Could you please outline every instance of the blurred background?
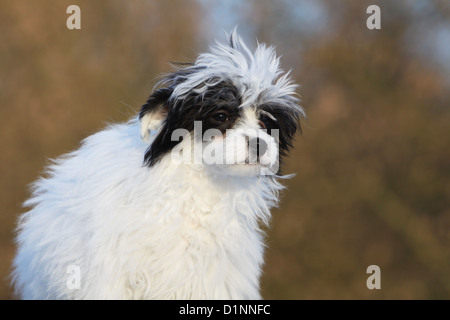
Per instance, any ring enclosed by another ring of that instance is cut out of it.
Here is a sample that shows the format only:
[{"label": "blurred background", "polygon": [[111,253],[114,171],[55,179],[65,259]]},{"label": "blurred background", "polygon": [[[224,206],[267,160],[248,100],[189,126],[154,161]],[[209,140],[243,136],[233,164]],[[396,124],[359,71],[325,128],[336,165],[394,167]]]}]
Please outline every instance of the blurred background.
[{"label": "blurred background", "polygon": [[[287,184],[280,207],[273,211],[272,227],[266,231],[268,247],[262,282],[262,296],[267,299],[450,299],[450,2],[445,0],[401,1],[289,1],[218,1],[196,0],[165,1],[121,0],[99,1],[1,0],[0,5],[0,270],[0,299],[14,298],[7,279],[15,249],[13,242],[16,219],[23,210],[21,204],[29,194],[28,185],[40,175],[48,159],[76,149],[82,139],[104,127],[106,123],[124,121],[135,115],[150,93],[159,76],[170,71],[170,61],[191,61],[215,39],[225,40],[224,34],[238,24],[238,31],[253,49],[258,41],[276,46],[284,70],[292,69],[308,118],[287,161],[286,173],[297,173]],[[81,30],[68,30],[66,9],[71,3],[81,7]],[[381,30],[368,30],[366,8],[375,3],[381,8]],[[381,268],[381,290],[368,290],[366,268],[373,263]]]}]

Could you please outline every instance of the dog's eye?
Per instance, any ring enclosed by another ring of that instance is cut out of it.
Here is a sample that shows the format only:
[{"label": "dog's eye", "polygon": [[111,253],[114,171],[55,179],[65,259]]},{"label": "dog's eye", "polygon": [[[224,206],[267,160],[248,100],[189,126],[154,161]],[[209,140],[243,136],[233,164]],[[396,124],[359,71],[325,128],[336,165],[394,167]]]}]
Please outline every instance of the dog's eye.
[{"label": "dog's eye", "polygon": [[259,119],[259,123],[258,123],[261,128],[264,129],[268,129],[270,125],[270,119],[267,117],[263,115],[261,115]]},{"label": "dog's eye", "polygon": [[227,120],[228,120],[228,116],[227,113],[223,112],[219,112],[213,115],[213,119],[219,122],[223,122]]}]

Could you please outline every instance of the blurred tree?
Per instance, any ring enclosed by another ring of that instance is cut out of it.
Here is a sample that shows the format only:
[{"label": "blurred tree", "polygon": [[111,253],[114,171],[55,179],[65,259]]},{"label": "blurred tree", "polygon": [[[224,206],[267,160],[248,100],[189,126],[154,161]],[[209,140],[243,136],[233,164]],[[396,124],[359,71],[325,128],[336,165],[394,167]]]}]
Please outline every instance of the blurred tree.
[{"label": "blurred tree", "polygon": [[[303,2],[282,1],[285,6],[268,1],[255,3],[251,11],[258,26],[256,33],[270,43],[275,43],[290,60],[287,64],[294,65],[294,75],[302,85],[300,92],[309,117],[305,132],[289,161],[290,170],[299,174],[291,182],[281,209],[273,215],[275,228],[269,232],[273,242],[267,258],[267,271],[264,280],[266,298],[450,298],[450,210],[450,145],[446,137],[450,136],[450,108],[448,70],[436,68],[436,61],[418,51],[416,47],[427,44],[410,32],[419,25],[432,29],[437,25],[449,26],[449,6],[442,1],[426,2],[427,10],[423,12],[403,2],[377,1],[382,11],[382,30],[366,29],[366,9],[370,1],[338,2],[320,1],[313,5],[307,1]],[[315,24],[328,26],[319,33],[301,30],[302,21],[295,21],[302,4],[306,7],[317,6],[321,17]],[[365,289],[365,268],[371,264],[379,264],[382,270],[384,285],[382,290],[376,292]],[[272,21],[277,23],[266,24],[261,21]]]}]

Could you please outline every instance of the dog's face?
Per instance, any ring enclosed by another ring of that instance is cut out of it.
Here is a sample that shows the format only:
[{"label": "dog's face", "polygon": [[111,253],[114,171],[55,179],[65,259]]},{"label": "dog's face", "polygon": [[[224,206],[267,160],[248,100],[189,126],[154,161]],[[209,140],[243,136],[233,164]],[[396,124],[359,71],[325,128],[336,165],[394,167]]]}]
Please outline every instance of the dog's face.
[{"label": "dog's face", "polygon": [[280,156],[285,156],[291,146],[294,135],[300,127],[300,119],[304,114],[302,109],[297,105],[298,100],[295,96],[295,85],[290,81],[287,74],[283,75],[273,49],[260,44],[255,53],[251,53],[234,31],[228,45],[218,44],[212,48],[211,52],[200,55],[195,63],[187,65],[161,80],[162,87],[154,92],[140,109],[141,137],[148,142],[150,135],[156,135],[144,156],[144,163],[148,166],[154,166],[162,157],[170,156],[176,161],[182,161],[205,165],[210,169],[233,175],[242,175],[277,174],[279,170]]}]

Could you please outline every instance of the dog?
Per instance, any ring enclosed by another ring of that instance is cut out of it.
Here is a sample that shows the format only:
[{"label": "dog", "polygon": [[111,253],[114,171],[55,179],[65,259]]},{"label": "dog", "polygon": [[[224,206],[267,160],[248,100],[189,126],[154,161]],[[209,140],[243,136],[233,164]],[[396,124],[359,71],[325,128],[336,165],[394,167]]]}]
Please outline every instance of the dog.
[{"label": "dog", "polygon": [[193,63],[177,64],[173,72],[163,77],[137,115],[125,123],[111,125],[85,139],[79,149],[52,161],[43,176],[32,185],[32,195],[23,205],[31,209],[19,217],[16,239],[17,252],[13,262],[12,279],[16,294],[23,299],[261,299],[259,282],[263,264],[264,246],[263,227],[269,224],[271,216],[270,209],[278,204],[282,177],[280,159],[287,155],[296,133],[301,131],[301,121],[305,116],[289,72],[283,72],[273,47],[260,43],[252,53],[235,30],[228,35],[226,43],[214,42],[208,52],[200,54]]}]

